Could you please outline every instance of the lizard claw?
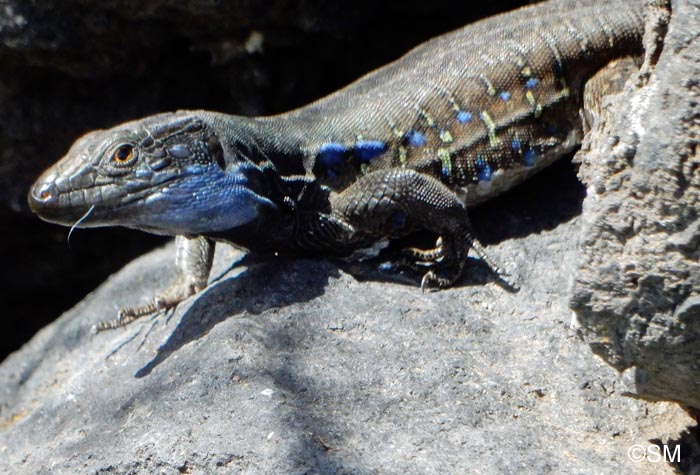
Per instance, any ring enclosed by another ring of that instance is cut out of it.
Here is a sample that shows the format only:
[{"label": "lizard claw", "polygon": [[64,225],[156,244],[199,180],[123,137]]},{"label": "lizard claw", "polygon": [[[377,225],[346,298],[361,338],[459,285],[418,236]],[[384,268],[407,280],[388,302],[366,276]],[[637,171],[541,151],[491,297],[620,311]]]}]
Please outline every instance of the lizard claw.
[{"label": "lizard claw", "polygon": [[177,284],[161,293],[148,303],[142,306],[133,308],[127,307],[120,308],[116,319],[101,321],[94,326],[94,332],[98,333],[102,331],[114,329],[125,326],[134,321],[145,316],[153,314],[162,310],[168,310],[175,307],[181,302],[204,288],[193,284],[187,284],[181,285]]},{"label": "lizard claw", "polygon": [[451,271],[446,275],[439,275],[436,270],[444,269],[447,265],[433,266],[434,268],[425,273],[421,281],[421,289],[424,291],[436,291],[451,286],[461,277],[465,264],[465,260],[463,259],[448,265],[452,267]]},{"label": "lizard claw", "polygon": [[458,280],[461,275],[466,261],[468,246],[464,252],[459,252],[458,247],[449,244],[452,240],[445,240],[441,235],[436,242],[435,247],[430,249],[407,248],[402,251],[404,255],[415,260],[413,261],[405,260],[403,266],[407,267],[415,271],[424,272],[427,266],[429,270],[423,274],[420,286],[423,291],[434,291],[451,286]]},{"label": "lizard claw", "polygon": [[439,285],[436,285],[438,280],[438,276],[431,270],[424,274],[421,281],[420,287],[422,292],[435,291],[440,289]]}]

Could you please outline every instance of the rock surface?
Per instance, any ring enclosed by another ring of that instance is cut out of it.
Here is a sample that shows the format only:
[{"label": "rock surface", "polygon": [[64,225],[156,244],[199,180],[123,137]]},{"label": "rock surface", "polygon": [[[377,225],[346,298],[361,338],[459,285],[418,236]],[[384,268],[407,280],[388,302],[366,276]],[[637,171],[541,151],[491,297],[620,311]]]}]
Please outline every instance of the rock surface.
[{"label": "rock surface", "polygon": [[629,391],[650,400],[675,400],[692,407],[700,408],[700,190],[700,108],[700,1],[673,1],[673,16],[655,69],[644,85],[631,84],[617,101],[590,153],[586,154],[581,172],[589,186],[589,194],[584,203],[582,249],[572,297],[572,304],[592,348],[620,371],[625,371]]},{"label": "rock surface", "polygon": [[[688,437],[680,434],[693,421],[674,404],[651,404],[622,396],[617,373],[594,356],[569,325],[566,270],[574,269],[579,218],[493,247],[494,257],[517,269],[525,289],[512,294],[493,284],[465,286],[435,293],[422,293],[414,286],[391,282],[368,268],[360,269],[364,283],[328,261],[245,259],[225,246],[217,251],[215,280],[205,292],[177,308],[175,315],[137,322],[127,328],[90,336],[90,327],[99,320],[113,317],[118,305],[141,302],[165,284],[173,269],[172,245],[134,261],[0,365],[0,472],[18,474],[236,473],[247,474],[423,474],[468,473],[671,474],[669,464],[629,461],[628,449],[636,443],[648,448],[653,438],[685,450]],[[483,270],[473,265],[473,278],[479,282]]]}]

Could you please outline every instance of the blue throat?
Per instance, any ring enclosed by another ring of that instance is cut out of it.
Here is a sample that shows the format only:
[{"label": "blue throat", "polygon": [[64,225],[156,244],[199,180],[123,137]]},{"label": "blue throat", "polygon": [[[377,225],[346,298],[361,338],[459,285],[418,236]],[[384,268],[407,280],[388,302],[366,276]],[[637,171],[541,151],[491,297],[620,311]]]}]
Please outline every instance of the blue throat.
[{"label": "blue throat", "polygon": [[147,207],[142,208],[150,211],[145,215],[140,213],[136,226],[157,229],[166,234],[199,234],[221,232],[248,224],[258,216],[261,207],[269,206],[275,207],[274,203],[250,190],[248,174],[256,170],[253,164],[243,164],[224,170],[214,164],[188,166],[183,174],[176,179],[165,183],[161,190],[146,198]]}]

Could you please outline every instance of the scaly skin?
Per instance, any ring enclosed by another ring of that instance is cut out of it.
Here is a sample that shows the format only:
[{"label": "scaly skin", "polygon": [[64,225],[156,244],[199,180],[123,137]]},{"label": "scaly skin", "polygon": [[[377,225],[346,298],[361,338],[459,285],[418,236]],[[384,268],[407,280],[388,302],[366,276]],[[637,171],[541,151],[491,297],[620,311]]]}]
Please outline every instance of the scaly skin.
[{"label": "scaly skin", "polygon": [[583,137],[582,95],[596,96],[597,82],[589,79],[613,60],[641,54],[643,22],[639,0],[555,0],[490,18],[434,39],[333,94],[298,110],[272,117],[246,118],[205,111],[184,111],[156,115],[85,135],[75,143],[66,156],[39,178],[29,195],[30,206],[43,219],[65,225],[96,226],[120,225],[154,233],[178,236],[178,278],[176,284],[144,307],[121,310],[119,319],[100,326],[109,329],[160,309],[169,308],[206,286],[215,241],[225,241],[258,252],[306,252],[343,255],[422,228],[440,236],[435,249],[407,251],[408,255],[429,265],[420,285],[436,289],[453,284],[460,275],[470,247],[485,259],[481,246],[473,239],[466,208],[507,190],[574,149]]}]

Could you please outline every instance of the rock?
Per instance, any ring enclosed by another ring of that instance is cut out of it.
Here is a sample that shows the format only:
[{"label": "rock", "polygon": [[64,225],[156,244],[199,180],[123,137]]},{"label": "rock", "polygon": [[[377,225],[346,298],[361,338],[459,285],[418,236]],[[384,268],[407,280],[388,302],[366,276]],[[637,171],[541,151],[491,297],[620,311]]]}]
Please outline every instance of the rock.
[{"label": "rock", "polygon": [[[113,318],[118,306],[141,303],[164,285],[173,272],[173,245],[138,258],[0,365],[0,472],[17,474],[64,473],[180,473],[203,474],[399,473],[412,474],[477,473],[617,473],[671,474],[668,464],[631,463],[626,452],[636,443],[649,448],[651,439],[659,439],[673,448],[686,442],[681,433],[693,420],[674,404],[651,404],[622,396],[618,374],[593,355],[568,322],[568,281],[561,275],[571,275],[576,260],[575,237],[580,231],[581,220],[573,218],[555,227],[489,247],[494,257],[517,271],[524,288],[513,294],[493,284],[465,286],[427,294],[363,265],[362,282],[329,261],[246,258],[222,245],[217,251],[213,282],[202,294],[178,307],[172,316],[162,315],[92,337],[89,330],[98,320]],[[483,281],[484,269],[474,263],[469,272],[473,281]],[[529,216],[504,213],[504,223],[527,221]]]},{"label": "rock", "polygon": [[591,147],[592,151],[584,156],[582,173],[590,191],[583,210],[584,219],[580,265],[575,278],[571,305],[593,350],[620,371],[627,371],[628,392],[650,400],[672,400],[700,409],[700,323],[698,301],[700,297],[700,217],[700,152],[697,142],[700,131],[698,108],[700,65],[700,45],[695,39],[700,27],[699,2],[674,2],[672,20],[656,65],[647,82],[641,85],[630,83],[616,104]]}]

